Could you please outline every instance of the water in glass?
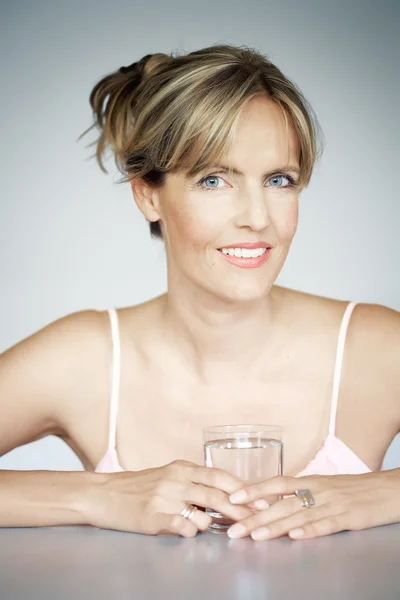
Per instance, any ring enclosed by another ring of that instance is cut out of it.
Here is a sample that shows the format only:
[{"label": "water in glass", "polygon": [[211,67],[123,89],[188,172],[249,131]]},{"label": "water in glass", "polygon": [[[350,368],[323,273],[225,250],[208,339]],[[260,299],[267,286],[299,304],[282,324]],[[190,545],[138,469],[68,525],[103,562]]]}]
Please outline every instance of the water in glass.
[{"label": "water in glass", "polygon": [[[268,438],[257,437],[236,437],[220,439],[204,442],[205,466],[218,468],[229,472],[247,483],[255,483],[282,474],[283,452],[283,443],[280,439]],[[213,520],[210,530],[215,531],[226,531],[234,522],[212,509],[206,509],[207,514],[211,516]]]}]

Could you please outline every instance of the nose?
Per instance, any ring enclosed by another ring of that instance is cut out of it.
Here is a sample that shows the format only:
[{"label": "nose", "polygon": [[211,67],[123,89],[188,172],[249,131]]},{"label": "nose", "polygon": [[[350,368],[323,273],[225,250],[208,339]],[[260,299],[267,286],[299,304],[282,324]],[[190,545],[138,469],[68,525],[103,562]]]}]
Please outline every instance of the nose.
[{"label": "nose", "polygon": [[236,226],[241,227],[247,227],[255,231],[262,231],[267,227],[270,221],[266,198],[264,190],[260,189],[255,190],[242,191],[240,195],[239,205],[240,207],[236,219]]}]

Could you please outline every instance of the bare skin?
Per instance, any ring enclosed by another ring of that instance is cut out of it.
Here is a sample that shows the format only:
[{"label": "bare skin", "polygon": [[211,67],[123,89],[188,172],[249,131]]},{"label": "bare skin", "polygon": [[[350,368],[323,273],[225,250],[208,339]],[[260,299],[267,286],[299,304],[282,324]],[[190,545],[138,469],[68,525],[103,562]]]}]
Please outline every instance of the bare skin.
[{"label": "bare skin", "polygon": [[[272,293],[285,299],[281,343],[286,349],[253,373],[239,372],[208,382],[199,378],[189,363],[182,365],[173,349],[153,345],[162,330],[164,296],[138,306],[119,310],[121,341],[122,370],[117,437],[119,460],[125,470],[137,470],[162,465],[178,458],[202,464],[201,428],[205,425],[234,422],[280,423],[285,429],[285,474],[296,475],[315,456],[327,433],[338,328],[346,303],[274,287]],[[109,420],[111,345],[109,318],[106,312],[87,311],[66,317],[57,324],[53,324],[3,354],[3,365],[19,362],[12,355],[30,355],[30,345],[41,345],[43,357],[37,348],[32,369],[53,373],[58,387],[66,391],[59,396],[57,404],[49,398],[41,410],[41,430],[32,437],[28,431],[36,425],[32,420],[14,419],[2,437],[1,452],[5,453],[17,446],[20,437],[26,443],[50,434],[58,436],[72,448],[88,471],[93,471],[106,450]],[[379,469],[385,453],[397,431],[400,410],[394,395],[389,394],[387,374],[391,351],[396,342],[398,317],[395,311],[372,305],[358,305],[353,313],[348,332],[337,419],[336,434],[373,470]],[[25,367],[25,380],[18,383],[21,401],[32,393],[34,375]],[[59,341],[57,346],[63,346],[64,368],[60,367],[57,348],[53,347],[54,364],[46,352],[56,328]],[[29,414],[30,402],[25,400],[25,413]],[[76,332],[67,342],[67,332]],[[11,440],[7,444],[7,430]]]},{"label": "bare skin", "polygon": [[[122,371],[117,437],[118,454],[121,466],[127,470],[138,470],[163,465],[177,458],[203,464],[201,428],[208,425],[245,422],[278,423],[285,429],[285,474],[295,475],[305,467],[322,445],[327,433],[338,330],[346,303],[308,295],[281,288],[274,288],[273,293],[285,300],[286,311],[282,316],[282,337],[278,341],[286,350],[255,369],[254,373],[243,371],[208,382],[199,378],[189,364],[182,364],[172,349],[167,352],[161,343],[158,348],[153,345],[163,327],[161,319],[164,296],[137,307],[119,310],[121,334]],[[363,321],[369,319],[377,324],[386,318],[388,327],[395,314],[384,315],[385,308],[360,304],[355,310],[349,327],[337,418],[336,434],[373,470],[379,469],[385,453],[397,431],[399,408],[385,392],[384,359],[376,361],[377,332],[364,332]],[[109,368],[111,345],[108,314],[104,313],[99,317],[105,335],[102,364],[90,365],[88,371],[98,370],[96,386],[89,379],[82,398],[87,401],[69,407],[71,424],[61,436],[79,456],[87,470],[94,470],[106,449],[109,412]],[[375,375],[371,370],[372,361],[376,366]]]},{"label": "bare skin", "polygon": [[[240,482],[183,464],[163,468],[177,459],[203,464],[201,431],[204,426],[231,423],[270,423],[284,426],[285,475],[297,475],[319,451],[327,434],[337,340],[345,303],[275,286],[297,228],[299,187],[287,185],[288,175],[295,180],[300,147],[293,129],[288,129],[280,111],[264,97],[251,101],[243,112],[232,145],[223,162],[243,173],[214,171],[203,180],[190,180],[181,173],[168,174],[165,186],[155,191],[137,179],[131,181],[136,203],[147,220],[161,222],[168,266],[168,293],[144,304],[119,309],[122,367],[117,430],[117,447],[120,464],[128,473],[89,477],[90,485],[107,492],[93,495],[83,522],[106,527],[150,533],[171,532],[190,537],[208,526],[207,515],[196,515],[192,523],[178,515],[189,501],[208,507],[211,496],[215,508],[239,521],[249,516],[247,507],[227,505],[227,496],[240,487]],[[93,471],[107,449],[112,351],[109,320],[106,312],[85,311],[62,318],[2,354],[0,362],[0,454],[47,435],[57,435],[73,448],[87,471]],[[379,470],[384,454],[400,428],[399,379],[400,316],[394,311],[380,306],[359,305],[353,313],[347,337],[337,420],[336,435],[373,470]],[[18,474],[1,474],[10,494],[0,498],[0,513],[11,515],[5,525],[71,523],[61,484],[56,499],[51,481],[43,475],[40,490]],[[219,249],[241,242],[266,242],[273,247],[267,262],[259,268],[243,269],[228,263]],[[13,489],[23,504],[15,508]],[[206,180],[223,184],[208,189]],[[49,516],[47,506],[62,511]],[[71,490],[78,482],[67,477]]]}]

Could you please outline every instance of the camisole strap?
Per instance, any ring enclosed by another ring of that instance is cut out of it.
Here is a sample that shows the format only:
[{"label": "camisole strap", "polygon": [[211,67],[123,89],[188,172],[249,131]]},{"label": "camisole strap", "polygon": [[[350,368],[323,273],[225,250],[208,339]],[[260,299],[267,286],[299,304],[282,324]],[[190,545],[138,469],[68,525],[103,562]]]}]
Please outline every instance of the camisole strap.
[{"label": "camisole strap", "polygon": [[113,357],[112,364],[111,387],[110,413],[109,418],[109,427],[108,450],[115,450],[116,446],[116,437],[117,419],[119,400],[120,377],[121,371],[121,360],[120,337],[117,311],[114,307],[108,310],[111,325],[112,347],[112,353]]},{"label": "camisole strap", "polygon": [[329,426],[329,435],[334,436],[336,427],[336,420],[341,377],[346,337],[349,324],[352,313],[357,303],[355,302],[350,302],[347,307],[342,318],[338,339],[333,384],[331,406],[331,410]]}]

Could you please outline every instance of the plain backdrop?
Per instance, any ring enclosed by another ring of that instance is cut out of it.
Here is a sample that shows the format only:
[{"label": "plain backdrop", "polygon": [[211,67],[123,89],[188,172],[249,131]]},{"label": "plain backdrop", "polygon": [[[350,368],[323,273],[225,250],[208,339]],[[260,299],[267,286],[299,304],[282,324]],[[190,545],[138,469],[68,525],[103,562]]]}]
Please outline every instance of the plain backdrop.
[{"label": "plain backdrop", "polygon": [[[0,3],[1,104],[0,306],[0,352],[62,315],[84,309],[137,304],[166,290],[166,276],[163,244],[150,238],[148,226],[134,204],[129,186],[114,183],[120,175],[110,160],[108,176],[102,173],[90,156],[93,151],[85,146],[95,135],[77,143],[77,136],[92,123],[88,97],[93,86],[103,75],[153,52],[185,52],[216,43],[244,44],[261,50],[298,84],[315,109],[325,135],[326,148],[309,187],[301,196],[300,227],[278,282],[282,285],[321,295],[381,304],[400,310],[398,227],[400,222],[399,179],[399,1],[342,0],[228,0],[169,1],[105,0],[31,1],[14,0]],[[0,459],[0,468],[73,470],[83,468],[77,456],[58,438],[50,437],[12,451]],[[400,467],[400,440],[397,436],[383,463],[386,468]]]}]

